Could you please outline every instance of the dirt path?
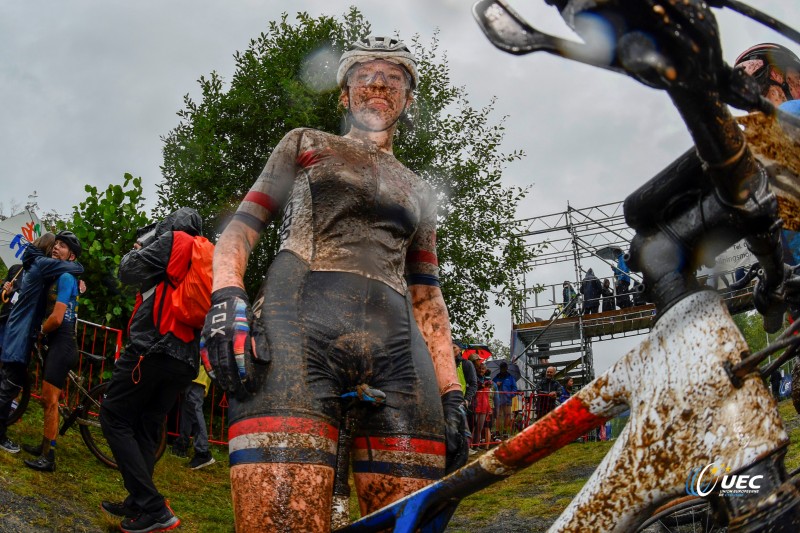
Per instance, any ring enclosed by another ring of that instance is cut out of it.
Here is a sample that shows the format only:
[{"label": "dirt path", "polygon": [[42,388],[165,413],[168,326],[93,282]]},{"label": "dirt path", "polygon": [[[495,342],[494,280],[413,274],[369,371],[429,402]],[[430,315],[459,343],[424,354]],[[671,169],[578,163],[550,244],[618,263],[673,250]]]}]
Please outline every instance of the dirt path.
[{"label": "dirt path", "polygon": [[44,495],[33,497],[29,496],[25,497],[16,494],[7,488],[8,479],[0,479],[0,533],[45,533],[57,531],[62,532],[105,533],[106,529],[101,529],[90,521],[86,516],[87,510],[78,508],[66,498],[56,498]]}]

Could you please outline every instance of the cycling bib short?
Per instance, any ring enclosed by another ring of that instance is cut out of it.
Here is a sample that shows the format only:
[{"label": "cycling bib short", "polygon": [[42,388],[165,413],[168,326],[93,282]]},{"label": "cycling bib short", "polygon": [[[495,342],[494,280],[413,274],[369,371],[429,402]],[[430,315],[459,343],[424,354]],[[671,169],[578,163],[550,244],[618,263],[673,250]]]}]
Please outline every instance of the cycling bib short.
[{"label": "cycling bib short", "polygon": [[77,365],[79,358],[75,334],[75,323],[63,321],[59,328],[47,336],[48,349],[44,361],[44,381],[60,389],[64,388],[69,370]]},{"label": "cycling bib short", "polygon": [[291,252],[282,251],[274,261],[254,307],[254,335],[265,335],[268,340],[271,362],[265,381],[256,395],[243,402],[231,401],[229,439],[230,463],[232,468],[263,463],[293,463],[322,465],[335,468],[338,429],[342,420],[343,402],[340,395],[354,390],[358,384],[367,384],[386,393],[386,406],[362,408],[354,443],[354,473],[372,473],[434,480],[444,476],[445,454],[443,414],[431,357],[415,322],[409,300],[384,283],[353,273],[311,271],[306,263]]}]

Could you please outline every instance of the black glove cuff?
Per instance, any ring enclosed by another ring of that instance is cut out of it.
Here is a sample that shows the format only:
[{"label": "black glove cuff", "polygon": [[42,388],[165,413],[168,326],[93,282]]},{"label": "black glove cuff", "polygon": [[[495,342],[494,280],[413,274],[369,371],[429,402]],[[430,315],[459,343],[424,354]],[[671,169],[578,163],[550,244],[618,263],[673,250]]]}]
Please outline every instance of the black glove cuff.
[{"label": "black glove cuff", "polygon": [[240,298],[249,303],[249,299],[246,292],[242,288],[234,286],[229,286],[213,291],[211,295],[211,301],[212,305],[219,303],[230,298],[236,297]]},{"label": "black glove cuff", "polygon": [[442,405],[445,407],[451,407],[456,408],[462,406],[464,401],[464,396],[461,390],[454,390],[448,392],[441,396]]}]

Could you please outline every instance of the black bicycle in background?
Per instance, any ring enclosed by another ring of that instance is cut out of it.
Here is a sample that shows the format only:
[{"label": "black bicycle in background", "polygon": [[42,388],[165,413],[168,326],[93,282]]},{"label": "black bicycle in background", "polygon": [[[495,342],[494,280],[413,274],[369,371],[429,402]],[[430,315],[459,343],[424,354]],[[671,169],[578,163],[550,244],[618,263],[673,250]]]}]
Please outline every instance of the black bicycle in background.
[{"label": "black bicycle in background", "polygon": [[[70,428],[77,424],[83,441],[94,456],[105,465],[111,468],[117,468],[112,452],[103,434],[99,417],[101,405],[107,393],[109,382],[92,384],[93,369],[105,363],[105,358],[79,349],[85,371],[79,373],[69,370],[67,384],[64,390],[67,391],[59,405],[59,412],[61,423],[59,434],[63,436]],[[14,400],[8,421],[10,425],[21,419],[29,405],[33,388],[34,374],[30,372],[29,377],[18,397]],[[166,430],[164,430],[156,454],[156,460],[160,459],[166,448]],[[43,367],[42,347],[37,345],[35,352],[39,368]]]}]

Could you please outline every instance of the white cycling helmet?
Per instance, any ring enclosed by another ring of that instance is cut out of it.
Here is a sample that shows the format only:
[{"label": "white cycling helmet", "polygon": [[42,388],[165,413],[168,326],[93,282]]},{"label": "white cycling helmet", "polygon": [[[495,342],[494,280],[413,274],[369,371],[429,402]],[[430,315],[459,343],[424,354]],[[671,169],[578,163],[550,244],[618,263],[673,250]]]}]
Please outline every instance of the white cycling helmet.
[{"label": "white cycling helmet", "polygon": [[379,59],[391,62],[403,66],[412,78],[412,90],[418,85],[419,79],[414,56],[403,42],[393,37],[380,37],[370,36],[353,43],[341,56],[337,73],[337,83],[340,88],[345,85],[348,70],[356,64]]}]

